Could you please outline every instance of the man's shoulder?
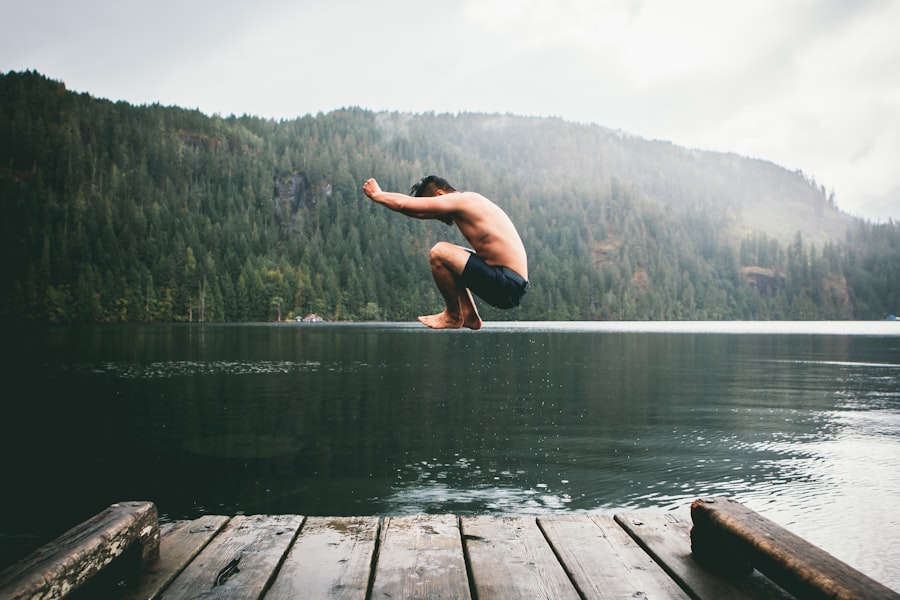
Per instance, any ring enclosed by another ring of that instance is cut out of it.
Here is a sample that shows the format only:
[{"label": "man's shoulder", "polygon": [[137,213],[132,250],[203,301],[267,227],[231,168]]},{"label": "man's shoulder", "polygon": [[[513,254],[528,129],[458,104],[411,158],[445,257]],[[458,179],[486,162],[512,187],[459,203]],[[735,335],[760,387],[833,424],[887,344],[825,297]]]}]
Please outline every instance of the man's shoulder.
[{"label": "man's shoulder", "polygon": [[459,192],[460,196],[460,201],[463,202],[476,203],[480,204],[485,203],[494,204],[491,200],[485,196],[477,192],[471,191],[465,191],[463,192]]}]

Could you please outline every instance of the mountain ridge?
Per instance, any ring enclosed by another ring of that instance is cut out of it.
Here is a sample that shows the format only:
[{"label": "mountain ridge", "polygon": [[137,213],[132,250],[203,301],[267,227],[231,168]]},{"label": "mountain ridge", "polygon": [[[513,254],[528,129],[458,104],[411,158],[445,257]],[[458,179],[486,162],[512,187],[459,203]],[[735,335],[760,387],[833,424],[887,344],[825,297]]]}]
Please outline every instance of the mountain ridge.
[{"label": "mountain ridge", "polygon": [[313,312],[331,320],[404,319],[432,312],[440,301],[427,268],[427,249],[438,240],[466,243],[454,228],[401,217],[370,203],[361,192],[361,182],[374,175],[385,189],[404,191],[424,174],[441,174],[461,189],[475,189],[492,198],[511,215],[527,245],[533,287],[521,309],[506,312],[484,309],[483,316],[492,320],[667,319],[824,319],[881,318],[900,304],[900,233],[896,224],[872,224],[841,212],[820,185],[770,162],[650,141],[593,125],[573,124],[560,119],[477,113],[415,115],[350,107],[281,122],[249,116],[207,116],[196,110],[108,101],[66,91],[65,85],[34,72],[0,75],[0,208],[5,216],[0,233],[0,319],[48,322],[269,320]]}]

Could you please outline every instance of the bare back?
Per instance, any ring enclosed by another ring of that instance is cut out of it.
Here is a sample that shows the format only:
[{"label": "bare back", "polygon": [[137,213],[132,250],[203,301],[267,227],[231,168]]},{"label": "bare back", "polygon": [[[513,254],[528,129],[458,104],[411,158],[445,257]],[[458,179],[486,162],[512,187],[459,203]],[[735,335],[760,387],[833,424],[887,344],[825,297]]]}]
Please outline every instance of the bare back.
[{"label": "bare back", "polygon": [[462,234],[476,252],[486,263],[508,267],[528,279],[527,257],[524,246],[516,229],[509,217],[502,209],[487,198],[475,192],[458,192],[460,197],[451,216]]}]

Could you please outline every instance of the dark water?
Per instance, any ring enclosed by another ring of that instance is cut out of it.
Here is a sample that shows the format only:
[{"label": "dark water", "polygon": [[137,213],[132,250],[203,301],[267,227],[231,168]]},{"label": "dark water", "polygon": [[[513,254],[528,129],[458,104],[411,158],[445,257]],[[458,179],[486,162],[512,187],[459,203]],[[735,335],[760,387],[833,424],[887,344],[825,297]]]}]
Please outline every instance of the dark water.
[{"label": "dark water", "polygon": [[110,326],[19,332],[6,345],[17,350],[4,361],[3,476],[0,533],[9,543],[53,535],[119,500],[153,500],[165,519],[193,518],[203,513],[293,513],[313,515],[432,513],[534,513],[652,508],[686,514],[692,499],[723,493],[750,506],[894,588],[900,588],[900,554],[900,325],[886,322],[862,324],[490,324],[482,331],[433,332],[417,325]]}]

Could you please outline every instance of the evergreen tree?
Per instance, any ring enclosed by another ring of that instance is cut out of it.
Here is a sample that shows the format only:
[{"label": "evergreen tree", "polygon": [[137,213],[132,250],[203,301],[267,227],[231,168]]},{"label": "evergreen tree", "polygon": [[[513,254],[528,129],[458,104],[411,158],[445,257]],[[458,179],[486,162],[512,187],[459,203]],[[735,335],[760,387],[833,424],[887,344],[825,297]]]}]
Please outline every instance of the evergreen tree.
[{"label": "evergreen tree", "polygon": [[409,320],[441,306],[427,266],[428,249],[440,239],[465,244],[458,231],[436,222],[407,219],[371,205],[359,191],[363,179],[376,175],[385,188],[402,190],[425,173],[443,174],[458,186],[483,192],[501,205],[517,224],[529,254],[532,287],[521,308],[501,312],[480,304],[487,319],[877,319],[900,310],[900,227],[894,222],[874,225],[842,215],[820,185],[768,163],[712,153],[688,152],[671,144],[628,137],[594,126],[505,115],[409,115],[348,109],[281,122],[249,117],[209,117],[193,109],[113,103],[66,91],[64,85],[32,72],[0,75],[0,265],[0,319],[55,323],[139,321],[267,321],[315,312],[328,319]]}]

